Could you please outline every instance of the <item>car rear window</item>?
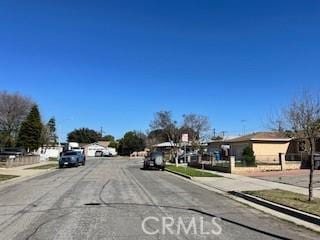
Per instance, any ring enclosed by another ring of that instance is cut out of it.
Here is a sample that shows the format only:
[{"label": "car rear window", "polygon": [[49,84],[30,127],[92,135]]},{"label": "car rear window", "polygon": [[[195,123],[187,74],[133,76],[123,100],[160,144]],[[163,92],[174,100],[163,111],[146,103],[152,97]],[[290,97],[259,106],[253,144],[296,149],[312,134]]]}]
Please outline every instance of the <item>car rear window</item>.
[{"label": "car rear window", "polygon": [[64,154],[64,156],[77,155],[77,152],[68,152]]}]

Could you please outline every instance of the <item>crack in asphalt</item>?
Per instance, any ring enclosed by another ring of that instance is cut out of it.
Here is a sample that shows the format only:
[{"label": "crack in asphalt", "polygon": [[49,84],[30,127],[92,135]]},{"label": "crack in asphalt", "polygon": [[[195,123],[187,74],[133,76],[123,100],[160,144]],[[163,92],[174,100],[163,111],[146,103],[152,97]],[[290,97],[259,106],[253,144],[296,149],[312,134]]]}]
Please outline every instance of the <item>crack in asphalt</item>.
[{"label": "crack in asphalt", "polygon": [[107,180],[101,189],[99,193],[99,198],[100,202],[101,202],[106,205],[109,205],[106,201],[105,202],[102,196],[102,194],[107,185],[111,182],[110,178],[109,180]]},{"label": "crack in asphalt", "polygon": [[72,211],[71,213],[67,213],[56,217],[46,221],[37,226],[32,233],[25,238],[25,240],[29,240],[34,236],[35,236],[40,229],[47,224],[51,222],[59,219],[72,214]]}]

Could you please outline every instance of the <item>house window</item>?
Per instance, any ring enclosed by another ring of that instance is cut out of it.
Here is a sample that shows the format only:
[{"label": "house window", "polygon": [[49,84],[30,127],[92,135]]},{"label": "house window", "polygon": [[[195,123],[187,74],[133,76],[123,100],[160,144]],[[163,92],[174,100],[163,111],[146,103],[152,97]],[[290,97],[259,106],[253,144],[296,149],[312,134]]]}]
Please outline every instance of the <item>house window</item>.
[{"label": "house window", "polygon": [[304,141],[298,141],[298,151],[301,152],[305,152],[306,150],[306,142]]}]

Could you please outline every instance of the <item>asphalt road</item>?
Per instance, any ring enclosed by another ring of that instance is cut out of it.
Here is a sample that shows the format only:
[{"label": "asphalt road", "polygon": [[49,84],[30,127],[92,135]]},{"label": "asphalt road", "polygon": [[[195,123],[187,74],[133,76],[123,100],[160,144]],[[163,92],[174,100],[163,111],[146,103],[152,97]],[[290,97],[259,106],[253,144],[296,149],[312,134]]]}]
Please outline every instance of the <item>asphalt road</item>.
[{"label": "asphalt road", "polygon": [[[82,167],[58,170],[29,180],[5,187],[0,188],[0,239],[69,239],[160,239],[260,239],[319,239],[319,235],[315,233],[265,214],[222,196],[208,191],[189,183],[166,172],[140,170],[141,162],[136,160],[100,159],[88,159],[86,166]],[[183,230],[181,220],[186,227],[191,226],[189,233]],[[144,225],[145,231],[143,231],[142,224],[145,219]]]}]

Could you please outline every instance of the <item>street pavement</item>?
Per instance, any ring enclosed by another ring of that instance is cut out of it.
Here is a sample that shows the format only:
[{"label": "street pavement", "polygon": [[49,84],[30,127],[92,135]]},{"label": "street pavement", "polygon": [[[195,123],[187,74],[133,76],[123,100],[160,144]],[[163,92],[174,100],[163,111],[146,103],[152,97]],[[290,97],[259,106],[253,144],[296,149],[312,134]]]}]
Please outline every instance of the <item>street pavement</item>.
[{"label": "street pavement", "polygon": [[[42,239],[126,239],[130,240],[139,239],[258,239],[320,239],[318,234],[250,208],[242,204],[218,194],[204,189],[166,172],[141,170],[142,163],[138,160],[107,158],[87,159],[86,166],[75,168],[60,169],[16,184],[0,187],[0,239]],[[193,228],[182,230],[181,220],[186,226],[190,223]],[[171,225],[166,227],[162,222]]]}]

